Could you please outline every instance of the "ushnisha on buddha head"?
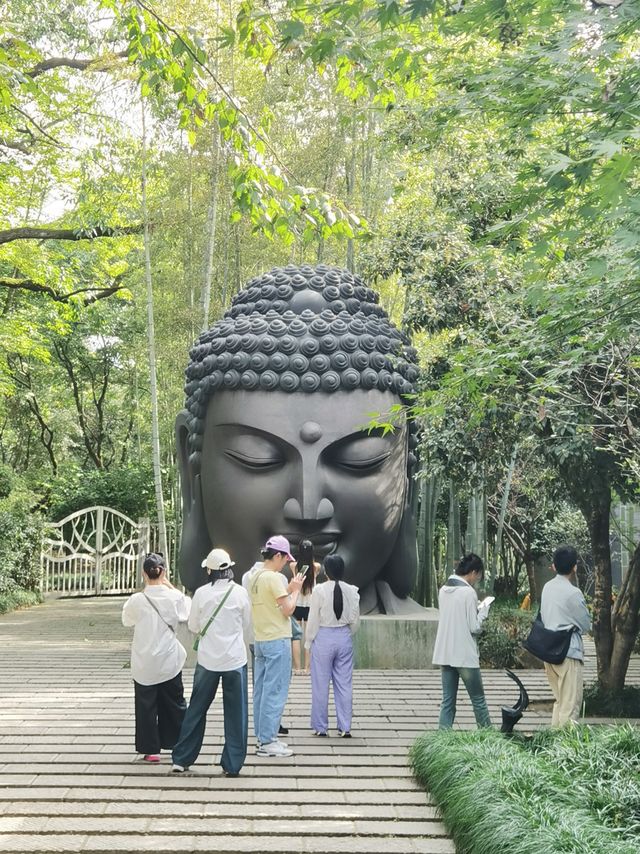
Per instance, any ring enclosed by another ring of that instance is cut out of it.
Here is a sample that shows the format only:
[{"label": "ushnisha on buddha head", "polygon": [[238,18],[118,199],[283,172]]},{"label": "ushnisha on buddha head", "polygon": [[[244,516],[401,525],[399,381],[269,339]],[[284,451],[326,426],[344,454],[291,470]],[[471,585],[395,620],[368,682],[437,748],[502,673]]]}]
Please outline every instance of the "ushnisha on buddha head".
[{"label": "ushnisha on buddha head", "polygon": [[310,538],[318,560],[335,551],[346,560],[346,580],[359,586],[365,611],[401,611],[413,587],[416,569],[415,525],[409,508],[414,464],[415,425],[405,419],[390,433],[367,429],[372,417],[410,399],[418,375],[415,351],[378,304],[377,294],[350,272],[322,265],[278,268],[252,280],[236,296],[225,316],[200,336],[191,351],[186,374],[186,407],[176,422],[184,507],[180,570],[186,588],[193,590],[207,579],[199,566],[215,541],[234,555],[239,575],[257,561],[260,546],[273,532],[285,535],[292,544]]}]

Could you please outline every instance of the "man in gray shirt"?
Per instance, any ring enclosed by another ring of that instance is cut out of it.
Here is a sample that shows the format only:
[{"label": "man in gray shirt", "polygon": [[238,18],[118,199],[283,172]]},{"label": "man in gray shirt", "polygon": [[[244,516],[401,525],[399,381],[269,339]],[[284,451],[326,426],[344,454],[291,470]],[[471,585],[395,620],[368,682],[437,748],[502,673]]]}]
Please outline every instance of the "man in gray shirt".
[{"label": "man in gray shirt", "polygon": [[543,587],[541,601],[541,618],[545,628],[555,631],[575,627],[565,661],[559,664],[544,663],[547,677],[555,699],[552,717],[552,726],[561,726],[569,721],[578,722],[583,696],[583,671],[584,649],[582,634],[591,630],[591,621],[582,592],[575,585],[577,570],[577,550],[570,546],[561,546],[554,551],[552,568],[557,575]]}]

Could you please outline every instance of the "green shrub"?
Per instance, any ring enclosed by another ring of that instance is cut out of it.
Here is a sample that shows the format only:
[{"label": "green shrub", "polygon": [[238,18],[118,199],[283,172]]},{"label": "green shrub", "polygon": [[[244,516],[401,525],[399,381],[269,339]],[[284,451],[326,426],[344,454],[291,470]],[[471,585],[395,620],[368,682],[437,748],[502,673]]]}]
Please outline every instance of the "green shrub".
[{"label": "green shrub", "polygon": [[37,591],[30,591],[15,587],[14,589],[0,592],[0,615],[20,608],[27,607],[38,604],[42,601],[42,595]]},{"label": "green shrub", "polygon": [[68,467],[51,483],[48,501],[48,515],[55,522],[78,510],[95,505],[109,506],[127,515],[135,521],[148,515],[154,504],[153,500],[154,490],[153,475],[150,467],[142,465],[123,467],[107,471],[94,469],[86,471],[77,467]]},{"label": "green shrub", "polygon": [[503,854],[508,851],[526,854],[636,854],[640,847],[640,733],[630,727],[604,728],[569,727],[542,732],[529,739],[516,736],[507,739],[494,730],[465,733],[451,730],[424,734],[412,747],[410,758],[416,777],[433,795],[459,851],[469,854]]},{"label": "green shrub", "polygon": [[479,638],[479,649],[482,666],[497,669],[522,667],[521,657],[523,652],[521,644],[529,632],[534,616],[531,612],[521,610],[511,603],[495,602],[491,607],[489,616],[483,626],[483,631]]},{"label": "green shrub", "polygon": [[620,695],[613,695],[603,691],[597,683],[593,683],[584,689],[585,712],[586,716],[600,716],[620,718],[640,718],[640,686],[626,686]]},{"label": "green shrub", "polygon": [[17,589],[36,591],[40,589],[41,576],[40,563],[40,555],[43,520],[41,514],[35,511],[36,496],[18,484],[6,497],[0,498],[0,595],[13,592]]}]

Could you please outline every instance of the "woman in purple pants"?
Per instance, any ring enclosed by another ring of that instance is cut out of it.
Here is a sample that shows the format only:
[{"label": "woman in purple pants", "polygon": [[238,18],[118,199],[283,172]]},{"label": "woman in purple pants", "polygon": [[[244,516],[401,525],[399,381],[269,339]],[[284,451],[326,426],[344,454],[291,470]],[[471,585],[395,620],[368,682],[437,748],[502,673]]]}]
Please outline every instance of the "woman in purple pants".
[{"label": "woman in purple pants", "polygon": [[359,597],[358,588],[342,581],[345,568],[343,559],[337,555],[329,555],[324,561],[324,568],[329,580],[314,587],[311,600],[306,633],[305,647],[311,650],[311,672],[312,694],[311,727],[315,735],[328,736],[328,713],[329,685],[333,683],[338,732],[340,737],[351,737],[353,652],[352,636],[359,624]]}]

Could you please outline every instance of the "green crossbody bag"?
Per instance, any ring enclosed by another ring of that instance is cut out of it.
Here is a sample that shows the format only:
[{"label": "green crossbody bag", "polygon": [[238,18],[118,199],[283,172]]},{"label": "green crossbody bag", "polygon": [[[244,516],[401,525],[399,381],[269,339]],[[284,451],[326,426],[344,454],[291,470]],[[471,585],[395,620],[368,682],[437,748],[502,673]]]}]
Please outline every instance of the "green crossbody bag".
[{"label": "green crossbody bag", "polygon": [[193,645],[193,650],[197,652],[200,641],[206,634],[210,626],[223,606],[233,589],[233,583],[231,583],[229,589],[224,596],[205,626],[196,636]]}]

